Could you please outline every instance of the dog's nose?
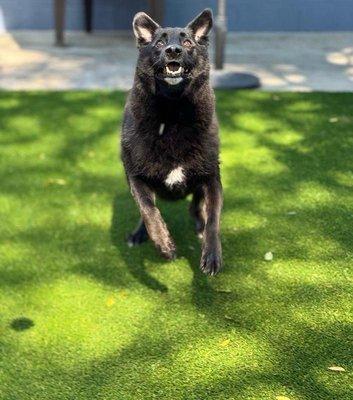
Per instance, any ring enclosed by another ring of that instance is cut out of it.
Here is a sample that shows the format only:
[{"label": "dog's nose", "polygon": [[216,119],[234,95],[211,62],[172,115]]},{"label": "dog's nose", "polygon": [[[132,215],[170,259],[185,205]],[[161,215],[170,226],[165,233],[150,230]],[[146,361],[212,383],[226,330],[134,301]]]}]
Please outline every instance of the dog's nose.
[{"label": "dog's nose", "polygon": [[165,50],[166,53],[168,57],[179,57],[182,52],[182,47],[179,45],[169,45]]}]

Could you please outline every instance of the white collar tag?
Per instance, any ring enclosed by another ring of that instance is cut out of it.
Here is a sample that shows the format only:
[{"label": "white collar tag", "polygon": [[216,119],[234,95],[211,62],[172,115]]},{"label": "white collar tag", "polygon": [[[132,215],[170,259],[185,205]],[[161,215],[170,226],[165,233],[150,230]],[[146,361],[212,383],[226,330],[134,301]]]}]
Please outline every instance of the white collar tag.
[{"label": "white collar tag", "polygon": [[161,123],[159,129],[159,134],[160,136],[164,133],[165,123]]}]

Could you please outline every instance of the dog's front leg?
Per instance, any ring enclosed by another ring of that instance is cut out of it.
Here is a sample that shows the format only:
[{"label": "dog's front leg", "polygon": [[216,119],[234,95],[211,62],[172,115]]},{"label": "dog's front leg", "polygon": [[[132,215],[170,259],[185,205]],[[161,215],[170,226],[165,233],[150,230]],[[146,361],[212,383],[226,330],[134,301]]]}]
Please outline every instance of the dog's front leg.
[{"label": "dog's front leg", "polygon": [[164,257],[168,259],[174,259],[176,255],[176,247],[158,208],[155,206],[155,197],[153,191],[140,178],[134,177],[129,177],[129,182],[132,194],[139,208],[141,216],[145,224],[149,236]]},{"label": "dog's front leg", "polygon": [[222,265],[222,251],[220,237],[220,217],[222,205],[222,189],[220,181],[218,177],[215,177],[208,182],[204,187],[206,222],[204,230],[202,248],[202,253],[200,267],[203,272],[207,274],[214,275],[218,273]]}]

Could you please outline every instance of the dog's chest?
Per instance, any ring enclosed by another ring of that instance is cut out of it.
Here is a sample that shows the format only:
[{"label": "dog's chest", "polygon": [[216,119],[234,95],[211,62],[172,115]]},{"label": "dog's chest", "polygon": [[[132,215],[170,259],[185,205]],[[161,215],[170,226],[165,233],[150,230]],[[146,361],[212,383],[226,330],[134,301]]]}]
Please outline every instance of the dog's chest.
[{"label": "dog's chest", "polygon": [[155,129],[156,131],[153,139],[145,141],[142,146],[141,150],[144,154],[144,170],[151,178],[155,178],[164,182],[166,186],[170,187],[185,184],[190,173],[195,173],[202,166],[205,153],[202,144],[197,136],[197,132],[194,132],[192,128],[185,127],[181,127],[177,125],[168,125],[164,123],[160,123]]},{"label": "dog's chest", "polygon": [[177,167],[172,169],[168,174],[165,179],[164,182],[167,187],[172,188],[177,185],[182,185],[185,183],[186,179],[183,166],[182,167],[181,165]]}]

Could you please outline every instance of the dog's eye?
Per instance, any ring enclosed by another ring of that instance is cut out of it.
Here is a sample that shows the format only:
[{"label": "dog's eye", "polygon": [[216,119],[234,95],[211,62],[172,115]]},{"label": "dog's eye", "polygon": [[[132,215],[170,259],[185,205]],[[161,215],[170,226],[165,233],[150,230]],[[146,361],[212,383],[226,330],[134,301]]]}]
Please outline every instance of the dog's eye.
[{"label": "dog's eye", "polygon": [[155,45],[156,47],[160,49],[161,48],[164,46],[164,42],[162,40],[158,40]]},{"label": "dog's eye", "polygon": [[192,43],[191,41],[187,39],[187,41],[186,39],[183,43],[183,47],[184,46],[188,48],[191,48],[192,47]]}]

